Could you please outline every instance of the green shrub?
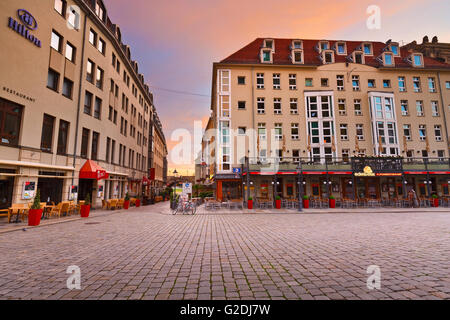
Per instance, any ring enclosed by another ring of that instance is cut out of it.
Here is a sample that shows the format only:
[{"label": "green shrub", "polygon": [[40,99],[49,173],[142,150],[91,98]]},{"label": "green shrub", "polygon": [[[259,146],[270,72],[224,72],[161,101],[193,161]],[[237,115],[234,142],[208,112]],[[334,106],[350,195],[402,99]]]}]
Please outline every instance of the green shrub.
[{"label": "green shrub", "polygon": [[91,203],[90,194],[88,193],[85,198],[85,205],[90,205]]},{"label": "green shrub", "polygon": [[31,209],[36,210],[37,210],[41,209],[40,202],[40,191],[41,190],[37,189],[36,195],[34,199],[34,201],[31,207]]},{"label": "green shrub", "polygon": [[127,192],[124,199],[125,201],[129,201],[130,200],[129,193]]},{"label": "green shrub", "polygon": [[303,200],[309,200],[309,196],[305,195],[303,196]]},{"label": "green shrub", "polygon": [[332,194],[329,198],[331,200],[335,200],[335,198]]},{"label": "green shrub", "polygon": [[249,197],[248,200],[251,201],[254,199],[251,197]]},{"label": "green shrub", "polygon": [[281,197],[280,196],[276,196],[275,200],[276,199],[277,200],[281,200]]}]

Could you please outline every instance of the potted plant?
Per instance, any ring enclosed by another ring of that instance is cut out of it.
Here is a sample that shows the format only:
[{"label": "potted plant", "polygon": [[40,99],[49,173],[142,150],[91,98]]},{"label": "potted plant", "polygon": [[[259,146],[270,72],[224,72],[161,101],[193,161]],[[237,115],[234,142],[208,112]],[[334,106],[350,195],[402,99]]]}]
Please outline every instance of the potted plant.
[{"label": "potted plant", "polygon": [[124,203],[123,208],[127,210],[129,209],[130,203],[130,198],[128,192],[127,192],[124,199]]},{"label": "potted plant", "polygon": [[308,209],[309,209],[310,205],[310,203],[309,196],[305,195],[303,197],[303,208]]},{"label": "potted plant", "polygon": [[329,198],[329,207],[332,208],[336,208],[336,201],[335,197],[331,195]]},{"label": "potted plant", "polygon": [[38,189],[32,205],[29,211],[28,218],[28,225],[31,226],[38,226],[40,223],[41,218],[43,210],[41,209],[40,202],[40,193],[39,189]]},{"label": "potted plant", "polygon": [[432,195],[433,203],[433,207],[437,207],[435,208],[439,207],[439,197],[435,194]]},{"label": "potted plant", "polygon": [[276,196],[275,200],[276,199],[275,203],[276,205],[276,209],[281,209],[281,198],[280,196]]},{"label": "potted plant", "polygon": [[91,203],[90,194],[88,193],[85,199],[85,201],[84,205],[81,205],[80,214],[82,218],[88,218],[90,213]]},{"label": "potted plant", "polygon": [[140,197],[138,194],[136,197],[135,205],[137,208],[140,207],[141,203]]},{"label": "potted plant", "polygon": [[253,199],[254,198],[250,197],[248,199],[248,209],[251,209],[249,210],[253,209]]}]

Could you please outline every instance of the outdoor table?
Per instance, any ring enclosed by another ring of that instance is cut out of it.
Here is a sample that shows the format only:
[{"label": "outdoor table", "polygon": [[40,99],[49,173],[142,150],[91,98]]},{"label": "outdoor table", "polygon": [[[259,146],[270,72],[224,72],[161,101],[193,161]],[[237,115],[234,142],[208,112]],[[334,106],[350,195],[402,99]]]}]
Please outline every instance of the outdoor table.
[{"label": "outdoor table", "polygon": [[27,210],[29,209],[24,207],[19,208],[21,207],[17,207],[15,208],[12,207],[8,209],[8,211],[9,209],[12,215],[15,212],[13,211],[17,211],[17,216],[15,221],[13,222],[15,223],[19,223],[19,216],[23,210],[23,213]]},{"label": "outdoor table", "polygon": [[50,218],[46,215],[49,214],[49,211],[50,213],[52,209],[56,207],[57,206],[49,205],[45,205],[43,208],[42,216],[41,219],[48,219]]}]

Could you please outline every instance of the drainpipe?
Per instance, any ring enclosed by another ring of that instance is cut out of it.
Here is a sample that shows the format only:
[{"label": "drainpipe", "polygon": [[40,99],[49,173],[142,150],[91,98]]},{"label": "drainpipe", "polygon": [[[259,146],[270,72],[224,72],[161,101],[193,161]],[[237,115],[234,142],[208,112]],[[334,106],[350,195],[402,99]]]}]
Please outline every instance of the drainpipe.
[{"label": "drainpipe", "polygon": [[446,134],[447,148],[448,150],[449,148],[449,136],[447,123],[446,114],[446,108],[444,105],[444,101],[442,91],[441,81],[440,77],[440,73],[438,70],[437,74],[439,89],[441,103],[442,109],[443,112],[442,112],[444,120],[444,125]]},{"label": "drainpipe", "polygon": [[[83,34],[83,40],[81,57],[81,61],[79,87],[78,97],[77,116],[76,124],[75,139],[74,143],[73,162],[73,167],[75,168],[77,149],[78,140],[79,128],[80,115],[81,101],[82,87],[83,73],[85,54],[86,29],[87,21],[87,17],[91,15],[88,11],[85,15],[84,21]],[[74,183],[74,175],[72,175],[72,186]]]},{"label": "drainpipe", "polygon": [[255,127],[257,131],[255,124],[255,94],[254,89],[255,91],[254,84],[254,67],[251,67],[251,76],[252,104],[252,116],[253,132],[253,136],[254,142],[253,144],[255,153],[254,153],[256,158],[259,158],[259,154],[257,154],[257,134],[258,134],[256,130],[255,132]]}]

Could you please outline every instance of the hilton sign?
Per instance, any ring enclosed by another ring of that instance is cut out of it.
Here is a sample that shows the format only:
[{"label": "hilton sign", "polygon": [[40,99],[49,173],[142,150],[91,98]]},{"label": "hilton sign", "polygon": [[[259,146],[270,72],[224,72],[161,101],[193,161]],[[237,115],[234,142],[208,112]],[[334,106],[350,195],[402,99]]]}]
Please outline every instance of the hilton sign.
[{"label": "hilton sign", "polygon": [[38,26],[35,18],[27,11],[23,9],[18,9],[17,13],[20,20],[23,24],[20,23],[11,17],[9,17],[8,23],[8,27],[16,32],[39,48],[41,48],[41,41],[33,35],[30,31],[36,30]]}]

